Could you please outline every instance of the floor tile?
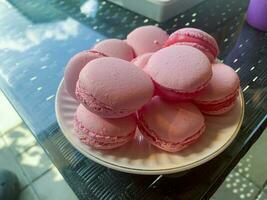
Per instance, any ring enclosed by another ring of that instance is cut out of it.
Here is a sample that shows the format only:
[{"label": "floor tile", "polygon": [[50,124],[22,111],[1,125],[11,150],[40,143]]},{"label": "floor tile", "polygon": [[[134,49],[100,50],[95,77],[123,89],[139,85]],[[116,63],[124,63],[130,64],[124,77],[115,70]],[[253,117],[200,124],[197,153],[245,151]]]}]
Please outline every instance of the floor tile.
[{"label": "floor tile", "polygon": [[251,148],[248,152],[241,160],[237,166],[236,168],[241,174],[255,183],[258,187],[262,187],[264,184],[267,178],[267,158],[266,154],[267,140],[267,128],[262,134],[261,136]]},{"label": "floor tile", "polygon": [[45,172],[50,168],[51,168],[52,164],[51,162],[43,150],[40,146],[36,145],[27,150],[17,157],[17,159],[20,164],[22,168],[25,172],[29,180],[32,181],[37,178]]},{"label": "floor tile", "polygon": [[13,152],[15,156],[23,152],[27,149],[32,146],[36,143],[36,140],[32,134],[28,129],[25,124],[22,123],[21,125],[9,131],[3,135],[3,137],[6,143],[10,148],[12,152]]},{"label": "floor tile", "polygon": [[267,193],[263,192],[262,192],[257,196],[256,200],[267,200]]},{"label": "floor tile", "polygon": [[60,173],[58,171],[54,166],[51,170],[38,179],[33,183],[33,187],[34,187],[38,195],[41,200],[57,200],[61,199],[68,200],[78,200],[76,196],[64,180]]},{"label": "floor tile", "polygon": [[27,185],[28,185],[29,182],[26,176],[26,175],[19,164],[14,156],[7,146],[5,144],[3,138],[0,138],[0,168],[3,169],[7,169],[15,173],[18,177],[20,183],[20,187],[23,188]]},{"label": "floor tile", "polygon": [[5,113],[4,115],[0,115],[0,135],[5,133],[7,131],[19,125],[19,124],[23,122],[11,105],[2,92],[0,90],[0,111],[1,113]]},{"label": "floor tile", "polygon": [[37,197],[36,193],[32,187],[33,186],[29,186],[26,188],[21,192],[18,200],[39,200],[38,195]]},{"label": "floor tile", "polygon": [[213,196],[214,200],[226,200],[224,199],[231,200],[236,200],[240,199],[249,200],[254,200],[258,194],[259,190],[255,184],[248,179],[242,176],[238,171],[234,170],[227,176],[227,178],[226,179]]}]

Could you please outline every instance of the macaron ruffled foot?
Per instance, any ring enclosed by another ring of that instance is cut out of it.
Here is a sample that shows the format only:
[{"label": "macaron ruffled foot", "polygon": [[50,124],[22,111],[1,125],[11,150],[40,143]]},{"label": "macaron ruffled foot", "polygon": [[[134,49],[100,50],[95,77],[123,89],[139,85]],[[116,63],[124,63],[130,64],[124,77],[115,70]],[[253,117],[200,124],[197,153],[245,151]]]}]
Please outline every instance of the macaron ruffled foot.
[{"label": "macaron ruffled foot", "polygon": [[83,105],[79,105],[76,112],[74,120],[74,127],[76,134],[81,141],[87,145],[97,149],[113,149],[123,145],[133,139],[135,135],[136,125],[137,127],[136,119],[136,115],[131,115],[123,118],[111,119],[102,118],[95,114],[87,110]]},{"label": "macaron ruffled foot", "polygon": [[159,97],[156,96],[140,110],[138,112],[138,125],[139,129],[148,142],[157,147],[163,150],[170,152],[177,152],[182,150],[186,148],[197,141],[202,134],[204,133],[205,129],[204,117],[201,113],[196,106],[191,103],[187,102],[169,102],[165,101]]}]

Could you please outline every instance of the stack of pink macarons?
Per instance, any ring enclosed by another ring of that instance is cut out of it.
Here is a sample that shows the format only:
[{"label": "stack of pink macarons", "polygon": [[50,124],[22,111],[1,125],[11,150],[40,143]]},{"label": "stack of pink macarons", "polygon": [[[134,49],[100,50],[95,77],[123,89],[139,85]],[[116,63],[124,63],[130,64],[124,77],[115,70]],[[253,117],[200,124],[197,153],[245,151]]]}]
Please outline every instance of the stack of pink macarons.
[{"label": "stack of pink macarons", "polygon": [[197,141],[205,131],[205,118],[203,114],[210,115],[220,115],[229,111],[234,107],[239,91],[239,78],[232,68],[215,60],[219,52],[216,40],[210,35],[202,30],[191,28],[185,28],[177,30],[169,36],[164,30],[155,26],[144,26],[131,31],[125,40],[109,39],[99,42],[92,49],[78,53],[71,58],[66,67],[64,78],[65,86],[68,93],[80,103],[74,116],[74,128],[76,134],[82,142],[94,148],[101,149],[114,149],[134,139],[137,126],[147,142],[161,149],[170,152],[177,152],[184,149]]}]

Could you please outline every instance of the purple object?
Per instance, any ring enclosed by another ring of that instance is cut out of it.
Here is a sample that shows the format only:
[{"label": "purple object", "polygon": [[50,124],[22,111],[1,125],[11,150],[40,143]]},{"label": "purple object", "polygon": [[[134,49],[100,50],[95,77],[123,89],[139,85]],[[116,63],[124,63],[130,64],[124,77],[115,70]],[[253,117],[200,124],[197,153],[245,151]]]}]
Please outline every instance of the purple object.
[{"label": "purple object", "polygon": [[250,0],[250,1],[247,13],[247,22],[252,26],[258,29],[263,31],[267,31],[267,0]]}]

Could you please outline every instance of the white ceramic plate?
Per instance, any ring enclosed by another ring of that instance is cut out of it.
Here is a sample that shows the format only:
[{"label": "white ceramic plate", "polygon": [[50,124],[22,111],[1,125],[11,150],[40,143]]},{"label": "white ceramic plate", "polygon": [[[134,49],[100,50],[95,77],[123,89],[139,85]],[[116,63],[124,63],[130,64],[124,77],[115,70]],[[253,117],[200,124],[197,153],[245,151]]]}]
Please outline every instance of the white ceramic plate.
[{"label": "white ceramic plate", "polygon": [[65,136],[73,146],[88,158],[100,164],[113,169],[129,173],[153,175],[160,174],[169,174],[184,171],[200,165],[210,160],[219,154],[229,146],[238,133],[243,120],[244,108],[244,102],[242,93],[240,93],[238,100],[233,110],[226,114],[225,115],[213,117],[209,116],[206,117],[206,131],[199,141],[181,152],[175,153],[169,153],[156,148],[145,141],[137,129],[136,139],[121,147],[114,150],[96,150],[80,142],[78,138],[75,136],[73,128],[73,117],[78,104],[66,91],[64,85],[64,81],[62,81],[59,86],[56,98],[56,115],[60,127]]}]

